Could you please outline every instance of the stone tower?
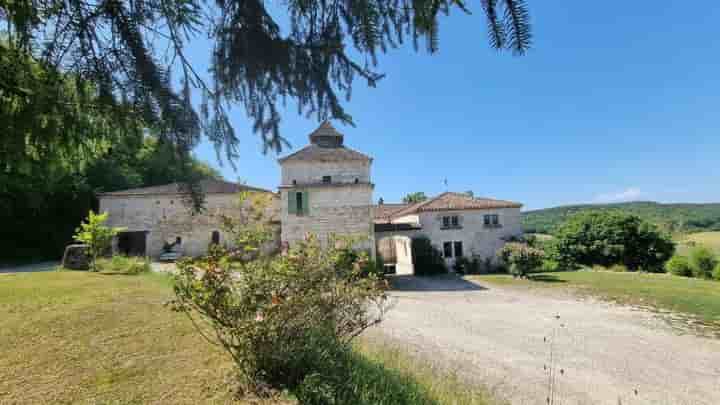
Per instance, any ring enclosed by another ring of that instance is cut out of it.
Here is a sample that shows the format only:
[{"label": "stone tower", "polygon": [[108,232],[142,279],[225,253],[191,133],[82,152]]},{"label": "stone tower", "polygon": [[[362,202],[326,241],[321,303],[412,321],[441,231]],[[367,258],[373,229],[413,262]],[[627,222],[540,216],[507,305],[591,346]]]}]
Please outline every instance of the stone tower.
[{"label": "stone tower", "polygon": [[372,195],[374,186],[370,178],[370,169],[372,158],[344,146],[344,137],[329,122],[325,121],[309,135],[310,144],[296,152],[278,160],[281,167],[280,204],[281,240],[290,244],[303,239],[310,232],[325,242],[330,234],[359,236],[364,239],[357,247],[369,250],[374,257],[374,233]]}]

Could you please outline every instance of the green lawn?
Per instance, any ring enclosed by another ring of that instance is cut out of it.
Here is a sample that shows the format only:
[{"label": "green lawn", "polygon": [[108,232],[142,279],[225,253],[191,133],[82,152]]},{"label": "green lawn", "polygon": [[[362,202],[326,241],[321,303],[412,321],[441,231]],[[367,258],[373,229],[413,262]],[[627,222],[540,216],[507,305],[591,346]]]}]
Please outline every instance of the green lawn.
[{"label": "green lawn", "polygon": [[720,232],[698,232],[700,233],[695,233],[684,235],[678,238],[677,243],[677,251],[682,254],[687,254],[690,249],[688,242],[694,242],[695,245],[702,245],[712,250],[717,254],[720,255]]},{"label": "green lawn", "polygon": [[604,299],[627,304],[649,306],[694,315],[704,322],[720,327],[720,282],[681,277],[665,274],[629,273],[619,273],[604,271],[578,271],[574,272],[541,273],[533,276],[533,280],[518,280],[506,275],[467,276],[480,281],[497,284],[530,288],[568,288],[578,293],[589,294]]},{"label": "green lawn", "polygon": [[[170,278],[158,274],[116,275],[68,271],[0,275],[0,313],[3,317],[0,332],[0,403],[189,403],[234,403],[230,376],[233,366],[222,351],[201,338],[185,316],[171,311],[163,305],[172,295]],[[352,382],[360,392],[359,396],[366,404],[490,404],[481,387],[468,386],[393,347],[365,341],[358,344],[358,366]]]}]

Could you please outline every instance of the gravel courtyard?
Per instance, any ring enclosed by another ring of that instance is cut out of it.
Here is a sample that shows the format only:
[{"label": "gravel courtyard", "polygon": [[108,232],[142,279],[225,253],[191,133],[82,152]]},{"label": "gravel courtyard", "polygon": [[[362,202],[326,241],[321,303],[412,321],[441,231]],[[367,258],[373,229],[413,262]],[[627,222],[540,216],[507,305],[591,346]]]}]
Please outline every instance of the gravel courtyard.
[{"label": "gravel courtyard", "polygon": [[398,343],[441,366],[458,373],[462,378],[475,379],[488,385],[492,392],[514,404],[545,404],[552,391],[554,404],[720,404],[720,340],[699,337],[670,329],[666,323],[650,312],[564,295],[558,296],[472,282],[452,277],[432,279],[407,277],[395,279],[395,289],[391,294],[394,306],[381,325],[370,333]]}]

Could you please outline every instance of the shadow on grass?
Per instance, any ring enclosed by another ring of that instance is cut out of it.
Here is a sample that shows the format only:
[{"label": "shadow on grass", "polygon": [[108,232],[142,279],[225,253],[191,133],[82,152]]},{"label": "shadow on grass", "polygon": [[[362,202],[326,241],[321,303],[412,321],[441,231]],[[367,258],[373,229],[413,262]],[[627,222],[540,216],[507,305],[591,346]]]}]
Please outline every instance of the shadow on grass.
[{"label": "shadow on grass", "polygon": [[409,373],[389,368],[378,361],[368,358],[361,354],[352,352],[346,360],[346,370],[338,370],[331,376],[324,376],[310,377],[295,393],[301,403],[314,404],[324,404],[329,403],[347,405],[413,405],[417,404],[442,405],[439,401],[431,396],[427,388],[420,383]]},{"label": "shadow on grass", "polygon": [[568,281],[560,279],[556,276],[551,274],[530,274],[532,275],[528,275],[528,280],[541,282],[552,283],[565,283]]}]

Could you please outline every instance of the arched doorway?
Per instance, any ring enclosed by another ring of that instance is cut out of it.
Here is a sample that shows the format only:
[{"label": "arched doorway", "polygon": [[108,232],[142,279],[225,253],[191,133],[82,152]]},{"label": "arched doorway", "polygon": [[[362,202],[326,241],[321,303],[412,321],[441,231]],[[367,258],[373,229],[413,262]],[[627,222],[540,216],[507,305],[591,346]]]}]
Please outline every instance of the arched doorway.
[{"label": "arched doorway", "polygon": [[379,238],[376,243],[377,245],[377,255],[381,258],[384,265],[390,272],[400,275],[410,275],[414,274],[414,268],[412,260],[411,241],[410,237],[401,235],[393,235]]}]

